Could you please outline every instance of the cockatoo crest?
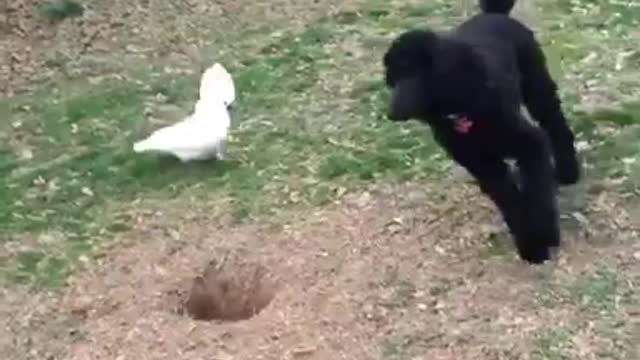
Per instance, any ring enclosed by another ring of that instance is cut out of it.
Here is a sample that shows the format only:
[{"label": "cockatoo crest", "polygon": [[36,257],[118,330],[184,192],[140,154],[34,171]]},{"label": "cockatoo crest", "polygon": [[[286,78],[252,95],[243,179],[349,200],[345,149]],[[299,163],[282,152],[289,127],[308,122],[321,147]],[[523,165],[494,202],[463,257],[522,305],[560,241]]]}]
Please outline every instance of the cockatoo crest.
[{"label": "cockatoo crest", "polygon": [[223,66],[218,63],[216,63],[207,69],[202,75],[199,94],[201,100],[204,99],[216,99],[222,100],[226,107],[230,105],[235,101],[235,88],[232,77]]}]

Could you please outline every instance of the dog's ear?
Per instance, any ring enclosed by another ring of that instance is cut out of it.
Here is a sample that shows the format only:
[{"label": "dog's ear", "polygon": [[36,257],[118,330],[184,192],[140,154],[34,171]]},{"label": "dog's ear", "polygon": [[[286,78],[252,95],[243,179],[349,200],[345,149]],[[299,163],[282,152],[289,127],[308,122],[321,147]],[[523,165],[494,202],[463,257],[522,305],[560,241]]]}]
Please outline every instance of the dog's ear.
[{"label": "dog's ear", "polygon": [[414,55],[418,58],[423,66],[431,66],[434,60],[433,58],[436,53],[439,46],[439,36],[434,32],[430,30],[418,30],[415,31],[413,40],[411,42],[416,46]]},{"label": "dog's ear", "polygon": [[433,61],[433,55],[438,45],[439,39],[438,35],[430,30],[417,29],[407,31],[398,36],[392,43],[388,50],[383,57],[383,63],[385,67],[392,67],[401,63],[407,62],[421,66],[430,66]]},{"label": "dog's ear", "polygon": [[431,72],[434,61],[434,54],[438,51],[439,41],[439,36],[433,32],[428,30],[409,30],[398,36],[392,43],[384,55],[383,59],[383,63],[385,70],[385,81],[389,87],[393,87],[401,79]]}]

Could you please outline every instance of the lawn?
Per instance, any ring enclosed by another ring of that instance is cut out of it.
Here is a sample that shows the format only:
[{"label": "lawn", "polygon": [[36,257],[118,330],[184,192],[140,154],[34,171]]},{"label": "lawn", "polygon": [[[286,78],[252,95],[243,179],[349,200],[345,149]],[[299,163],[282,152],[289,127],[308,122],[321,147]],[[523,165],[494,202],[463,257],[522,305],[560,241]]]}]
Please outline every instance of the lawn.
[{"label": "lawn", "polygon": [[[584,182],[560,194],[566,245],[556,263],[534,268],[518,262],[508,236],[497,225],[497,214],[475,188],[452,174],[453,164],[431,140],[428,128],[412,123],[400,126],[387,121],[380,59],[391,37],[407,28],[427,25],[444,30],[476,11],[471,2],[425,1],[239,1],[147,2],[136,6],[120,0],[108,9],[98,1],[86,0],[84,11],[59,5],[40,7],[33,1],[19,1],[14,9],[33,33],[8,32],[0,44],[15,54],[8,90],[0,102],[0,111],[8,119],[0,124],[0,266],[2,326],[0,356],[9,359],[124,359],[148,353],[148,358],[327,359],[638,359],[640,338],[640,244],[637,237],[640,214],[640,101],[640,54],[636,51],[640,9],[633,1],[539,0],[519,6],[514,15],[533,26],[546,50],[585,164]],[[232,324],[195,322],[171,311],[169,294],[220,253],[230,253],[267,265],[283,282],[273,303],[253,319]],[[232,73],[238,91],[227,161],[181,164],[166,156],[132,153],[132,142],[192,111],[201,69],[218,60]],[[34,44],[41,52],[24,50],[27,43]]]}]

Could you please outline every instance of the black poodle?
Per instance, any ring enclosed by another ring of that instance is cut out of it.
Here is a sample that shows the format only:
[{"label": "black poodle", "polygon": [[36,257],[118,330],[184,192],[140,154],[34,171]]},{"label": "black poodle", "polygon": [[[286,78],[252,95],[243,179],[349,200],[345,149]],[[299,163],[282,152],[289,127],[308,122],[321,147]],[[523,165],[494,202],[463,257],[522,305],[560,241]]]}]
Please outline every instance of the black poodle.
[{"label": "black poodle", "polygon": [[[454,160],[463,166],[476,178],[482,191],[495,202],[515,239],[520,257],[531,263],[541,263],[551,258],[551,249],[560,246],[559,215],[556,198],[556,186],[576,183],[580,176],[580,166],[574,145],[574,135],[563,114],[557,88],[548,71],[544,54],[533,33],[526,26],[509,16],[516,0],[480,0],[481,13],[469,19],[450,33],[441,34],[428,30],[414,30],[405,32],[395,39],[384,56],[385,80],[391,91],[389,118],[395,121],[417,119],[429,125],[436,140]],[[518,178],[510,169],[504,159],[516,159],[519,172]],[[521,113],[522,102],[540,126],[531,123]]]}]

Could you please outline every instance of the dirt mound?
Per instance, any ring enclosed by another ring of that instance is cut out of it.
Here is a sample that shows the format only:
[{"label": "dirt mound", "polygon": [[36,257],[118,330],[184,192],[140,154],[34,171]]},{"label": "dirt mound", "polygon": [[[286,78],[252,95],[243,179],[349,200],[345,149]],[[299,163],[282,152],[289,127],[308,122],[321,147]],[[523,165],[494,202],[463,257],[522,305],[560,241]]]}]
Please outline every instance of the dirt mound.
[{"label": "dirt mound", "polygon": [[270,275],[266,267],[257,264],[238,261],[232,264],[228,263],[226,257],[220,265],[213,259],[206,267],[203,274],[195,277],[188,297],[184,304],[184,311],[197,320],[229,320],[234,321],[248,319],[257,314],[271,302],[276,292],[276,285],[273,280],[269,279]]}]

